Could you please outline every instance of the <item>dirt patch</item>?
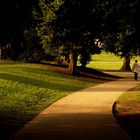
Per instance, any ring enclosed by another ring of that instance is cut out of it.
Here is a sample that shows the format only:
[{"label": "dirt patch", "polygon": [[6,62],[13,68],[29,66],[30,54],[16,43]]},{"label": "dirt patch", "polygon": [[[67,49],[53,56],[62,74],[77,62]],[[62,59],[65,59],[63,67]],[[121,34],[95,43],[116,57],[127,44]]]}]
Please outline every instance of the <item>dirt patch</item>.
[{"label": "dirt patch", "polygon": [[139,140],[140,138],[140,102],[132,101],[128,101],[130,102],[122,103],[115,103],[113,109],[113,114],[115,118],[118,123],[128,134],[132,139],[133,140]]}]

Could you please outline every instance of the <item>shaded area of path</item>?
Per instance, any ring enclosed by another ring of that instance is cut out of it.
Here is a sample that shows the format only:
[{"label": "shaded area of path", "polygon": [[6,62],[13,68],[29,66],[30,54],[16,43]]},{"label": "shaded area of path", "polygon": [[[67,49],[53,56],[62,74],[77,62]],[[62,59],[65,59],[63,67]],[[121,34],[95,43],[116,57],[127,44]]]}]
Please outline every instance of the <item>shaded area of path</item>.
[{"label": "shaded area of path", "polygon": [[101,140],[105,139],[110,140],[130,140],[129,136],[118,126],[112,114],[112,107],[115,100],[125,91],[134,87],[138,85],[138,81],[133,81],[131,73],[126,74],[125,72],[122,76],[126,75],[125,78],[119,80],[108,82],[92,87],[76,92],[65,97],[56,102],[47,108],[39,114],[36,118],[31,121],[22,129],[11,137],[10,140]]}]

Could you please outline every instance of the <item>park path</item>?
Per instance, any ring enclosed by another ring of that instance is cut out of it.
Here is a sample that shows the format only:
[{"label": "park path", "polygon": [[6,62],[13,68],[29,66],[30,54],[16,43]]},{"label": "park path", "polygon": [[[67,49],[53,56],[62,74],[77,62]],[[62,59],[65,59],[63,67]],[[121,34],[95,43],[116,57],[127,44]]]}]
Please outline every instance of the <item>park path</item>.
[{"label": "park path", "polygon": [[124,132],[116,122],[112,114],[112,107],[114,102],[121,94],[127,90],[137,86],[139,83],[139,81],[134,81],[131,73],[113,73],[119,75],[124,76],[124,78],[115,81],[111,81],[95,86],[73,93],[59,100],[47,108],[39,114],[36,118],[31,121],[22,129],[17,133],[14,134],[9,140],[104,140],[102,139],[109,140],[130,140],[129,136]]}]

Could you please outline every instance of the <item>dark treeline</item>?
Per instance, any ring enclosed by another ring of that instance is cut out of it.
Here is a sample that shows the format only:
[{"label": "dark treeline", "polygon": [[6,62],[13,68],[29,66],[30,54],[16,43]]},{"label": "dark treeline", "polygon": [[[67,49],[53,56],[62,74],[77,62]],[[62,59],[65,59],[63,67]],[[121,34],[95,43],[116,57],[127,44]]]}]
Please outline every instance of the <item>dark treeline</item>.
[{"label": "dark treeline", "polygon": [[137,0],[71,0],[29,0],[31,1],[23,0],[13,0],[9,2],[8,0],[2,0],[0,3],[0,20],[1,18],[0,27],[0,50],[1,59],[22,60],[29,62],[39,62],[49,60],[54,60],[58,63],[61,64],[65,63],[69,64],[69,71],[72,75],[76,73],[77,59],[80,58],[82,68],[85,68],[87,63],[91,60],[91,54],[99,53],[103,50],[114,53],[116,55],[124,58],[124,64],[122,67],[123,70],[130,70],[130,59],[134,56],[140,54],[139,39],[139,34],[140,26],[139,21],[140,11],[139,13],[140,6],[140,2]]}]

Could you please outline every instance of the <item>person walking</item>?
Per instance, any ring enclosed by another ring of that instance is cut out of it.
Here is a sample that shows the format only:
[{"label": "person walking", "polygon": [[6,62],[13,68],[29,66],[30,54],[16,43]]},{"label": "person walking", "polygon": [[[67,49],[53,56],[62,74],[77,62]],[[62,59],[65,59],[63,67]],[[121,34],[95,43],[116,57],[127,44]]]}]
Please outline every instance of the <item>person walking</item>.
[{"label": "person walking", "polygon": [[138,80],[138,76],[140,65],[139,63],[138,65],[138,60],[135,60],[135,62],[132,67],[132,71],[134,72],[134,79],[137,80]]}]

